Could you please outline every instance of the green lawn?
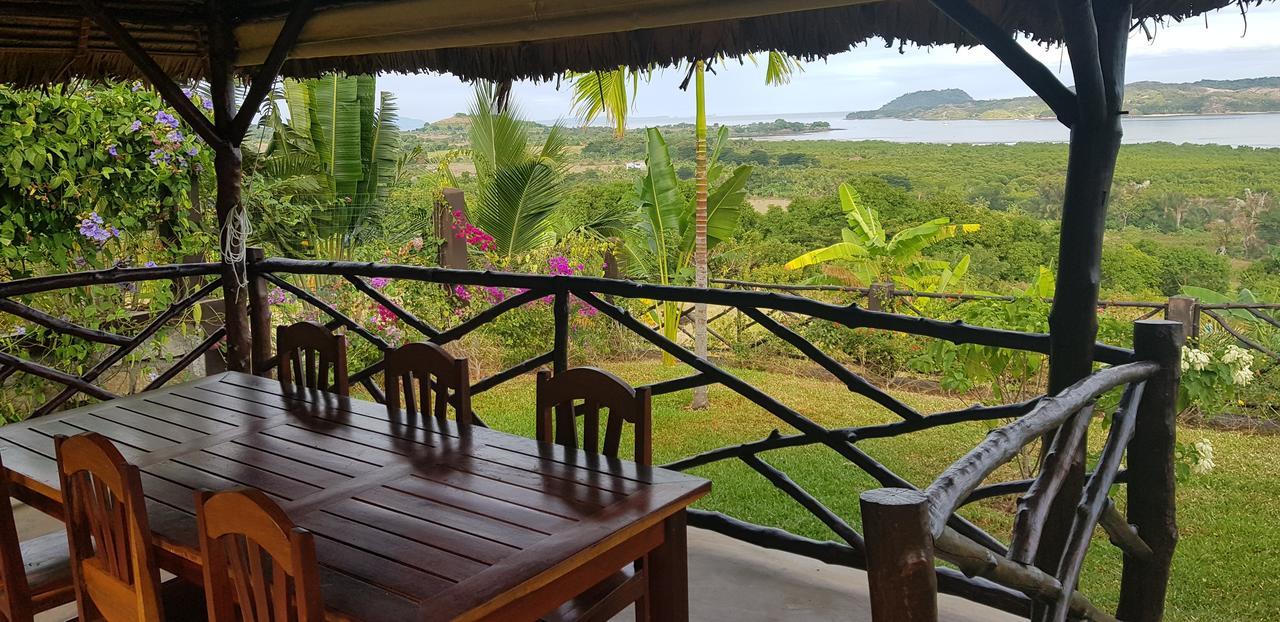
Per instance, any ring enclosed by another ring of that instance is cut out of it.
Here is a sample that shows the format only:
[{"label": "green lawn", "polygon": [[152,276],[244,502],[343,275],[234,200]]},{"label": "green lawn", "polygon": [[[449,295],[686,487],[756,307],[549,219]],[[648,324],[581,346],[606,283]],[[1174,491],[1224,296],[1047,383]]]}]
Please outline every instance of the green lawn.
[{"label": "green lawn", "polygon": [[[1181,434],[1183,443],[1209,437],[1215,448],[1216,470],[1182,484],[1179,493],[1180,539],[1169,598],[1168,621],[1237,621],[1273,619],[1280,607],[1280,455],[1275,450],[1279,439],[1187,428]],[[660,463],[728,444],[760,439],[776,427],[791,432],[776,418],[723,387],[712,388],[710,409],[699,411],[686,410],[688,391],[660,397],[654,400],[655,460]],[[713,480],[713,492],[698,506],[814,538],[835,539],[825,527],[742,463],[725,462],[690,471]],[[849,393],[838,382],[774,373],[737,370],[742,377],[819,423],[831,427],[887,422],[894,416],[866,400]],[[926,484],[985,435],[986,427],[980,423],[957,425],[893,439],[866,441],[858,445],[917,486]],[[877,485],[868,476],[827,449],[815,446],[764,453],[762,458],[781,469],[842,516],[858,524],[858,492]],[[532,435],[532,377],[526,376],[475,397],[475,409],[492,427],[524,435]],[[1117,597],[1120,555],[1100,536],[1090,554],[1082,589],[1097,602],[1112,608]],[[967,516],[996,535],[1007,534],[1011,525],[1012,498],[975,504],[964,511]],[[605,366],[631,383],[642,384],[687,374],[687,367],[665,367],[653,362],[623,362]],[[899,397],[924,413],[966,406],[962,400],[899,392]],[[1018,473],[1010,466],[998,476],[1015,479]],[[1102,439],[1101,429],[1091,435],[1095,445]]]}]

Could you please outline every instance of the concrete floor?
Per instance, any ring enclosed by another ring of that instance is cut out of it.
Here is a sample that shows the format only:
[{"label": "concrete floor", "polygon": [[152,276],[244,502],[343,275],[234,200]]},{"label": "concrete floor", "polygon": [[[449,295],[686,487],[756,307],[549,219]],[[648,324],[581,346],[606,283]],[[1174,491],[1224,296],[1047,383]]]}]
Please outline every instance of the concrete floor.
[{"label": "concrete floor", "polygon": [[[769,622],[792,621],[819,622],[853,622],[870,620],[866,575],[862,571],[830,565],[803,557],[761,548],[710,531],[691,529],[689,535],[689,566],[691,619],[695,622]],[[942,595],[939,599],[940,620],[951,622],[1000,622],[1013,621],[1021,619],[959,598]],[[18,505],[15,509],[15,517],[20,534],[25,539],[62,529],[62,524],[26,506]],[[75,617],[74,604],[37,616],[37,622],[60,622]],[[615,619],[620,622],[635,619],[628,610]]]}]

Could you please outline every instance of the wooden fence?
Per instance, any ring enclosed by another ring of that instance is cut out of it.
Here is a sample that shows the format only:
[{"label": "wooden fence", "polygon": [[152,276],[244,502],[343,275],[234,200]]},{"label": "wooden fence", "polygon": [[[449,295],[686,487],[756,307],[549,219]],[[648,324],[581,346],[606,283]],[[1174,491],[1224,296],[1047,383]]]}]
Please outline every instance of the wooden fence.
[{"label": "wooden fence", "polygon": [[[1266,356],[1276,363],[1280,363],[1280,351],[1249,335],[1242,322],[1280,330],[1280,303],[1265,302],[1251,303],[1208,303],[1191,296],[1179,295],[1160,301],[1099,300],[1098,309],[1133,309],[1137,314],[1135,320],[1145,320],[1162,314],[1166,319],[1182,323],[1187,340],[1195,340],[1205,333],[1221,329],[1243,346]],[[951,303],[944,311],[949,311],[964,303],[985,301],[1008,302],[1019,300],[1018,296],[981,294],[924,292],[898,289],[891,283],[875,284],[869,287],[854,287],[829,285],[777,284],[713,278],[712,283],[723,287],[750,291],[798,293],[828,292],[848,295],[855,300],[865,300],[867,309],[880,310],[905,309],[917,315],[928,315],[914,304],[917,299],[946,301]],[[1043,302],[1051,304],[1054,298],[1043,298]],[[722,344],[729,345],[729,341],[721,338]]]},{"label": "wooden fence", "polygon": [[[830,540],[814,540],[712,511],[692,510],[689,523],[759,545],[842,565],[869,569],[876,620],[935,619],[937,592],[960,596],[1025,616],[1033,600],[1053,608],[1059,618],[1148,620],[1160,617],[1176,533],[1173,518],[1173,434],[1181,328],[1176,322],[1137,321],[1134,350],[1098,343],[1094,358],[1107,366],[1059,394],[1020,402],[937,413],[921,413],[834,359],[790,327],[798,321],[827,322],[839,328],[878,330],[1048,354],[1049,335],[1001,330],[819,301],[788,294],[665,286],[597,278],[466,271],[387,264],[267,259],[251,252],[249,293],[254,369],[263,372],[272,366],[270,284],[283,289],[329,317],[329,323],[386,351],[389,343],[301,284],[319,274],[341,279],[430,341],[441,345],[456,341],[518,307],[547,298],[554,327],[546,351],[473,383],[473,396],[546,365],[559,373],[569,366],[571,300],[579,300],[692,369],[689,375],[648,386],[655,396],[713,383],[736,393],[773,415],[787,432],[686,457],[663,466],[680,471],[730,459],[746,465],[831,530]],[[830,373],[853,393],[868,398],[894,415],[890,423],[829,429],[729,371],[670,340],[627,311],[626,300],[699,303],[735,309]],[[858,446],[863,440],[892,437],[963,422],[1009,420],[922,491]],[[865,472],[884,488],[864,493],[861,531],[773,464],[766,457],[775,450],[804,446],[824,447]],[[57,333],[102,341],[108,336],[49,318],[13,298],[61,288],[218,275],[216,263],[99,271],[0,283],[1,307]],[[385,296],[367,281],[375,276],[440,284],[505,288],[513,294],[451,327],[434,326]],[[1125,553],[1120,610],[1116,616],[1101,610],[1076,589],[1081,563],[1096,525]],[[69,401],[66,394],[99,400],[115,396],[94,384],[95,372],[74,376],[6,352],[0,374],[31,373],[65,388],[31,415],[40,416]],[[1074,473],[1081,463],[1069,458],[1092,418],[1094,402],[1105,392],[1122,387],[1124,392],[1100,460],[1090,473]],[[1003,495],[1021,495],[1009,545],[956,513],[967,503]],[[988,476],[1033,440],[1058,427],[1066,431],[1047,453],[1041,473],[1034,479],[985,483]],[[106,369],[153,333],[219,285],[216,278],[172,306],[137,336],[109,338],[118,349],[93,368]],[[1032,563],[1048,530],[1051,503],[1065,494],[1081,499],[1059,539],[1066,543],[1050,565]],[[212,334],[147,388],[163,385],[217,342]],[[375,380],[382,363],[376,362],[349,376],[379,402],[383,397]],[[1114,483],[1130,482],[1126,516],[1110,503],[1107,493]],[[935,556],[953,563],[959,570],[934,565]]]}]

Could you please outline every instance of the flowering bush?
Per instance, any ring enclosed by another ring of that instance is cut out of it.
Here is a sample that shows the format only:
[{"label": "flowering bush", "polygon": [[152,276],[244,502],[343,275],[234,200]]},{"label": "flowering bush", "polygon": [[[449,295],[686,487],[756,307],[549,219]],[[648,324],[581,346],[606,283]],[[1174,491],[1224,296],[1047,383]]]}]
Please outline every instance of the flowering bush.
[{"label": "flowering bush", "polygon": [[[150,266],[177,262],[213,246],[213,235],[201,226],[200,205],[192,205],[191,185],[209,165],[208,154],[156,93],[137,84],[119,83],[96,86],[54,86],[38,91],[0,87],[0,183],[0,278],[8,279],[110,267]],[[132,335],[174,299],[174,290],[167,279],[60,290],[22,297],[19,301],[78,325]],[[0,349],[70,373],[84,373],[113,347],[66,336],[6,314],[0,318]],[[99,384],[121,394],[136,390],[185,350],[167,343],[195,330],[195,323],[189,320],[163,330],[99,379]],[[8,420],[24,416],[58,390],[40,378],[20,373],[6,380],[0,414]],[[197,104],[209,107],[198,95],[190,94]]]},{"label": "flowering bush", "polygon": [[1202,439],[1190,444],[1177,443],[1175,447],[1175,474],[1178,480],[1186,480],[1192,475],[1205,475],[1212,471],[1216,465],[1214,458],[1214,449],[1212,443],[1207,439]]},{"label": "flowering bush", "polygon": [[1180,386],[1178,406],[1180,411],[1194,409],[1207,416],[1216,416],[1229,406],[1238,403],[1240,391],[1253,382],[1254,374],[1251,367],[1254,361],[1252,353],[1231,342],[1218,348],[1202,343],[1200,348],[1185,345],[1181,354],[1182,380]]}]

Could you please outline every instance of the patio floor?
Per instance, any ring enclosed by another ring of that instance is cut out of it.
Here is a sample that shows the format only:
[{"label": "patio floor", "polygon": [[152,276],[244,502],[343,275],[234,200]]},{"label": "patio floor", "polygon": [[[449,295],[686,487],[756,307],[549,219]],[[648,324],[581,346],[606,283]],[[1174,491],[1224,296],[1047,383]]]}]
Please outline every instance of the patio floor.
[{"label": "patio floor", "polygon": [[[691,528],[689,536],[689,563],[691,619],[696,622],[773,622],[777,621],[834,622],[854,622],[870,620],[866,575],[862,571],[830,565],[803,557],[760,548],[713,532]],[[1013,621],[1019,618],[956,598],[944,595],[939,597],[940,620],[951,622],[994,622]],[[18,530],[24,539],[61,529],[61,523],[29,507],[18,505],[14,508]],[[37,616],[37,622],[53,622],[75,617],[74,603]],[[629,609],[615,619],[620,622],[635,619]]]}]

